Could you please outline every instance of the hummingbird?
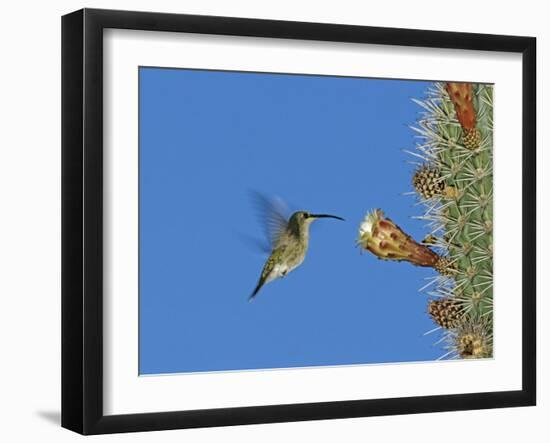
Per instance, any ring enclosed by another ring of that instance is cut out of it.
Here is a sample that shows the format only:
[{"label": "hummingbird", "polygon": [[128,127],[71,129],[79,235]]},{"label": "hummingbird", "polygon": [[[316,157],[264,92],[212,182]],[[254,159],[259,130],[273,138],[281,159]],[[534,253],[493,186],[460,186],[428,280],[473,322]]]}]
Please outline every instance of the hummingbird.
[{"label": "hummingbird", "polygon": [[249,298],[249,302],[255,298],[263,285],[278,278],[282,278],[302,264],[308,249],[309,239],[309,228],[313,221],[323,218],[331,218],[344,221],[342,217],[326,214],[314,214],[307,211],[296,211],[287,219],[283,214],[280,208],[260,196],[260,202],[264,208],[266,226],[271,245],[271,253],[264,266],[257,284]]}]

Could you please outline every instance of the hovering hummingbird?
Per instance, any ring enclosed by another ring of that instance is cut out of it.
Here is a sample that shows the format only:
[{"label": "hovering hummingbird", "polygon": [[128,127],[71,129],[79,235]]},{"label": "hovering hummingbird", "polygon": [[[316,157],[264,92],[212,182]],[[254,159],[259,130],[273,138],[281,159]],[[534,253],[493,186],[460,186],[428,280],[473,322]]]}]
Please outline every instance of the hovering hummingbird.
[{"label": "hovering hummingbird", "polygon": [[308,249],[309,237],[309,229],[312,222],[321,218],[331,218],[341,220],[345,219],[334,215],[324,214],[315,214],[305,211],[296,211],[287,219],[281,210],[281,206],[269,201],[264,197],[258,196],[259,203],[263,206],[264,221],[271,244],[271,253],[265,264],[256,287],[250,297],[249,302],[254,299],[263,285],[284,276],[302,264]]}]

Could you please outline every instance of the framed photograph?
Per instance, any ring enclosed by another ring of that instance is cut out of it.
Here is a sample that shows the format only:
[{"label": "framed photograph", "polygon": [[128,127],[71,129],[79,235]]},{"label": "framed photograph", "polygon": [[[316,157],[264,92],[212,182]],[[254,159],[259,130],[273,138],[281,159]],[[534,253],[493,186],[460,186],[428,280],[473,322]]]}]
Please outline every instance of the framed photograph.
[{"label": "framed photograph", "polygon": [[535,79],[536,42],[534,38],[235,18],[84,9],[62,17],[62,222],[62,426],[83,434],[93,434],[535,405],[535,285],[536,236]]}]

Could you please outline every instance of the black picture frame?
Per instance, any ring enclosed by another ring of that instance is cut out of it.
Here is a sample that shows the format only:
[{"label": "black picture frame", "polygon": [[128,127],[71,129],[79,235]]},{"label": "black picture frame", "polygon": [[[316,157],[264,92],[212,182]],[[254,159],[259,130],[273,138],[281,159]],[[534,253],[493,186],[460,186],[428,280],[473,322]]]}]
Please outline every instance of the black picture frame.
[{"label": "black picture frame", "polygon": [[[507,36],[266,20],[157,13],[83,9],[64,16],[62,20],[62,426],[82,434],[95,434],[309,420],[536,405],[536,94],[536,38]],[[406,46],[510,52],[522,54],[523,73],[522,126],[523,182],[522,235],[523,247],[522,290],[522,390],[513,391],[281,405],[104,416],[103,409],[102,275],[103,263],[103,144],[103,30],[108,28],[261,37]]]}]

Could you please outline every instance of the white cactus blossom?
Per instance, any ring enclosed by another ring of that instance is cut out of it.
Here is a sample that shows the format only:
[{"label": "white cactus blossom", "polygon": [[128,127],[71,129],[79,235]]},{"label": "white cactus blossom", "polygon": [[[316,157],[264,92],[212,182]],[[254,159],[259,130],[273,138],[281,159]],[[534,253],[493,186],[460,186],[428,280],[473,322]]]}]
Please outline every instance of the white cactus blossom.
[{"label": "white cactus blossom", "polygon": [[359,233],[361,237],[368,235],[368,236],[372,235],[372,231],[375,223],[379,220],[381,211],[378,208],[367,213],[364,218],[359,228]]},{"label": "white cactus blossom", "polygon": [[366,214],[364,218],[359,227],[359,237],[357,243],[365,249],[367,248],[369,241],[372,237],[373,231],[375,224],[379,221],[382,216],[382,211],[379,209],[374,209]]}]

